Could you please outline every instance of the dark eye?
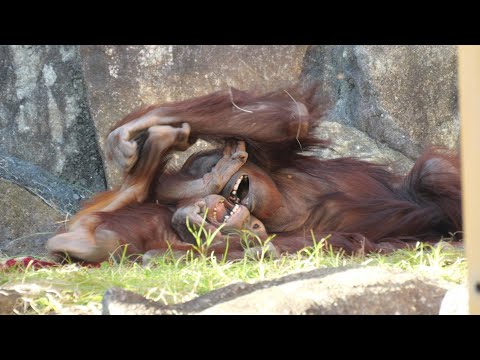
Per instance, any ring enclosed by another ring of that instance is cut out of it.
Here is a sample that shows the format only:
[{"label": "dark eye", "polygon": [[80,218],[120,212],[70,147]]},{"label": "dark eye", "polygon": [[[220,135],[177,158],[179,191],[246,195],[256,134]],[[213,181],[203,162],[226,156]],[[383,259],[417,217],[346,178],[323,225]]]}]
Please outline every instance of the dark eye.
[{"label": "dark eye", "polygon": [[260,226],[258,223],[256,223],[253,225],[253,229],[257,229],[261,227]]}]

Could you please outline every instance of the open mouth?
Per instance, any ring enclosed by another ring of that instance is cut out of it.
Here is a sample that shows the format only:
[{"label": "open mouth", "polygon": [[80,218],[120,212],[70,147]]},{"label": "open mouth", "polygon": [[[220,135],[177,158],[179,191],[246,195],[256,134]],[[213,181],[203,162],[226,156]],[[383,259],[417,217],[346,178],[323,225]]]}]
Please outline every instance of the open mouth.
[{"label": "open mouth", "polygon": [[229,203],[228,201],[220,200],[215,206],[213,210],[213,220],[218,223],[227,223],[230,219],[232,217],[240,210],[240,206],[238,203],[234,204],[235,205]]},{"label": "open mouth", "polygon": [[208,209],[207,220],[210,224],[217,226],[224,225],[224,230],[235,229],[242,229],[245,223],[250,216],[250,213],[246,206],[238,203],[233,203],[219,195],[210,195],[205,198],[206,204],[206,209]]},{"label": "open mouth", "polygon": [[237,180],[233,186],[231,191],[229,195],[229,199],[232,203],[237,204],[244,204],[242,205],[248,206],[248,197],[247,197],[249,190],[249,180],[248,175],[241,175]]}]

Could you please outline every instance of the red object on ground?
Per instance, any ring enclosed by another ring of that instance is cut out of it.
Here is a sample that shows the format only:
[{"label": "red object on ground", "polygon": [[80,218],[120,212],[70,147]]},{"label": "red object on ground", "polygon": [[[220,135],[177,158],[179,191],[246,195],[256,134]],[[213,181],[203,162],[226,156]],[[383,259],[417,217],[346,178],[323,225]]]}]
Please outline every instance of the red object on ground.
[{"label": "red object on ground", "polygon": [[37,269],[46,267],[59,266],[57,263],[51,262],[35,259],[31,257],[22,257],[18,258],[12,258],[0,263],[0,269],[5,270],[13,267],[18,266],[25,268],[30,267]]},{"label": "red object on ground", "polygon": [[[39,269],[49,267],[54,267],[61,266],[61,264],[53,262],[45,261],[37,259],[30,257],[21,257],[9,259],[0,263],[0,270],[6,270],[14,267],[18,267],[22,269],[28,268]],[[83,262],[78,264],[87,267],[100,267],[100,263],[91,263]]]}]

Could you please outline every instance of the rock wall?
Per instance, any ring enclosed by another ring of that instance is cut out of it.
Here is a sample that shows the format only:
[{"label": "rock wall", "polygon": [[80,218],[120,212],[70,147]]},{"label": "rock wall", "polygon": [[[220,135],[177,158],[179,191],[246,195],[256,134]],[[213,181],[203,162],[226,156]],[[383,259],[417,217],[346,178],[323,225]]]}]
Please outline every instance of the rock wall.
[{"label": "rock wall", "polygon": [[302,78],[306,81],[319,80],[323,87],[318,95],[328,98],[331,105],[328,118],[334,121],[357,128],[379,143],[384,144],[412,159],[417,158],[426,145],[442,145],[453,148],[457,147],[459,142],[459,121],[457,101],[457,93],[456,46],[360,46],[311,46],[305,56]]},{"label": "rock wall", "polygon": [[[432,144],[458,147],[459,128],[456,85],[456,50],[454,46],[237,46],[162,45],[158,46],[0,46],[0,199],[0,212],[14,215],[0,218],[0,249],[11,254],[19,252],[38,252],[39,238],[31,234],[53,231],[51,224],[69,216],[77,210],[82,199],[121,182],[118,170],[103,160],[104,140],[111,126],[129,112],[145,104],[188,98],[230,86],[242,89],[253,88],[264,91],[297,81],[319,82],[322,86],[317,95],[329,100],[330,105],[325,124],[319,130],[319,136],[336,138],[332,149],[317,153],[323,157],[356,156],[379,162],[391,162],[395,171],[406,172],[424,147]],[[30,241],[20,248],[16,239],[25,237]],[[190,151],[209,145],[203,142]],[[180,162],[183,156],[177,156],[176,161]]]},{"label": "rock wall", "polygon": [[105,189],[105,177],[89,109],[86,103],[85,90],[81,68],[78,47],[74,46],[0,46],[0,150],[37,165],[72,184],[94,191]]},{"label": "rock wall", "polygon": [[24,189],[6,181],[0,179],[0,207],[2,214],[0,233],[0,239],[5,239],[8,241],[0,241],[0,255],[3,253],[11,256],[18,255],[30,255],[33,253],[40,255],[45,253],[44,246],[45,241],[51,236],[65,218],[53,208],[49,206],[38,197],[32,194]]}]

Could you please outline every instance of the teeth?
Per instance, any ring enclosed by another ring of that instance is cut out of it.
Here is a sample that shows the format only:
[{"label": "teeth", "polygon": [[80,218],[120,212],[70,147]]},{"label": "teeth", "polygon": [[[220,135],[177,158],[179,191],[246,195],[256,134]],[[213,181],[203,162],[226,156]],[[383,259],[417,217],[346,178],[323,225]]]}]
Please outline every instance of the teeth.
[{"label": "teeth", "polygon": [[237,203],[241,200],[236,196],[237,194],[237,192],[240,185],[243,180],[247,180],[248,178],[248,176],[247,175],[243,175],[239,178],[238,178],[234,185],[229,198]]},{"label": "teeth", "polygon": [[235,195],[236,193],[236,189],[237,191],[240,184],[244,178],[246,176],[243,176],[239,178],[234,185],[233,190],[233,194]]}]

